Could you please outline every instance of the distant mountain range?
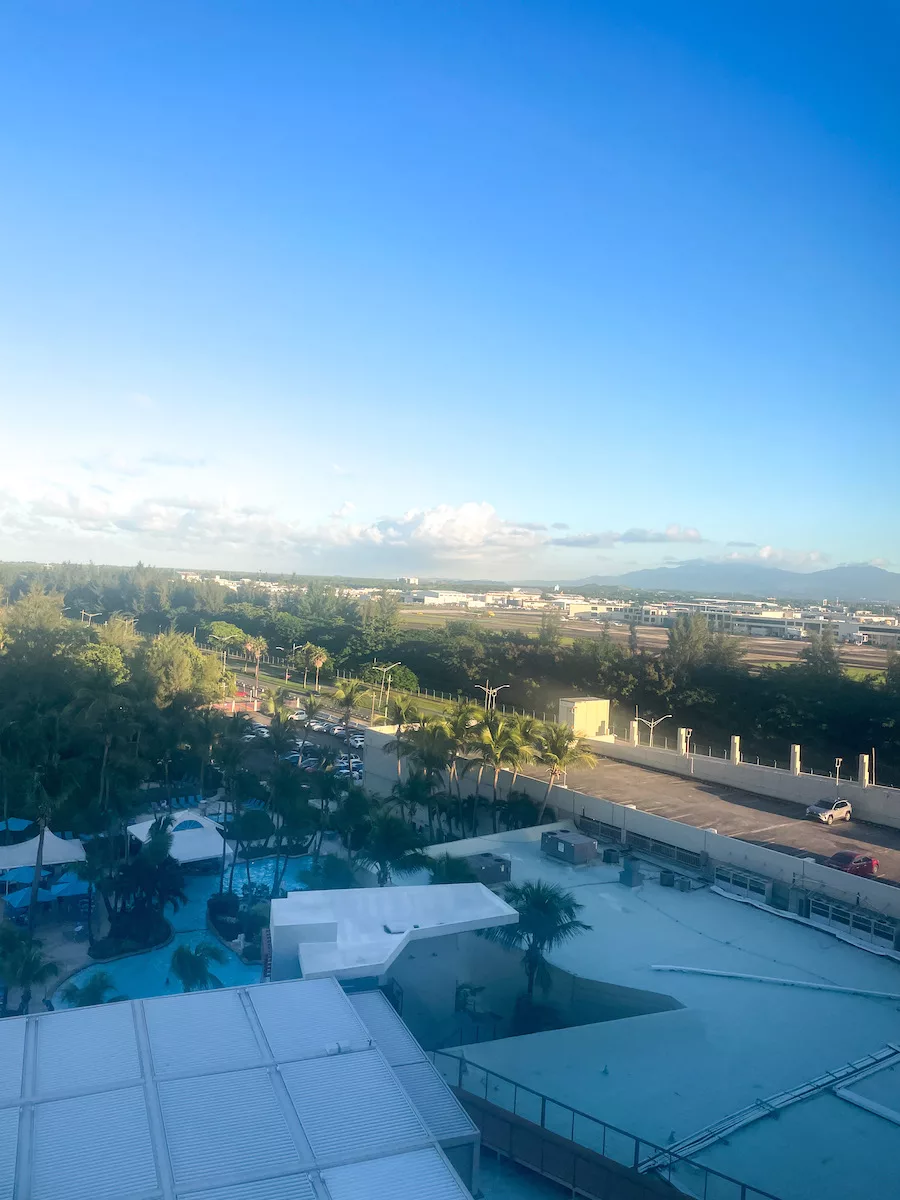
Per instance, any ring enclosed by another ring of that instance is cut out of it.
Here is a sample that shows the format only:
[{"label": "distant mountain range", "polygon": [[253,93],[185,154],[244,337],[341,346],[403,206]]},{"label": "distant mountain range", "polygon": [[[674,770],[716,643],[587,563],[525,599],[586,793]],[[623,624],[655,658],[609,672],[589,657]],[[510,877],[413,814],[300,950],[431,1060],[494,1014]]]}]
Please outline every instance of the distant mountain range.
[{"label": "distant mountain range", "polygon": [[829,569],[806,573],[748,563],[729,562],[719,563],[698,559],[672,566],[637,570],[616,577],[594,576],[570,582],[567,586],[612,585],[655,591],[690,592],[696,595],[729,595],[733,593],[761,598],[776,597],[783,599],[814,600],[900,604],[900,574],[867,564],[846,564]]}]

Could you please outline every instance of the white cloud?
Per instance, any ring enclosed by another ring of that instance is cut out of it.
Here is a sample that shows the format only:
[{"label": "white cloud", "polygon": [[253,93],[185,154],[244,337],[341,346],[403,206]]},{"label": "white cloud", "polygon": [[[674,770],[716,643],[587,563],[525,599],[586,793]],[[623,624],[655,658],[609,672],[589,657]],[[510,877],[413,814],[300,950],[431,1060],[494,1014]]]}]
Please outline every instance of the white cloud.
[{"label": "white cloud", "polygon": [[617,544],[640,544],[701,543],[705,540],[696,528],[671,524],[661,531],[633,527],[621,532],[608,531],[596,533],[580,533],[563,535],[551,539],[551,544],[558,546],[580,548],[603,547],[611,547]]},{"label": "white cloud", "polygon": [[767,564],[795,569],[812,568],[826,564],[829,560],[829,556],[820,550],[796,550],[763,545],[748,553],[736,550],[724,556],[724,561],[730,561]]},{"label": "white cloud", "polygon": [[119,487],[114,493],[92,484],[66,490],[58,489],[26,499],[0,494],[0,526],[9,538],[28,543],[28,557],[52,553],[91,553],[116,562],[132,556],[171,561],[215,561],[215,565],[264,561],[290,568],[306,561],[312,567],[352,571],[442,568],[456,562],[472,569],[479,562],[488,567],[514,561],[523,566],[539,556],[561,550],[590,550],[624,544],[694,543],[704,540],[695,528],[670,525],[661,531],[633,528],[621,532],[559,534],[545,524],[506,519],[490,503],[471,501],[456,505],[443,504],[368,521],[353,519],[354,505],[345,500],[322,522],[288,519],[253,504],[175,494],[128,498]]}]

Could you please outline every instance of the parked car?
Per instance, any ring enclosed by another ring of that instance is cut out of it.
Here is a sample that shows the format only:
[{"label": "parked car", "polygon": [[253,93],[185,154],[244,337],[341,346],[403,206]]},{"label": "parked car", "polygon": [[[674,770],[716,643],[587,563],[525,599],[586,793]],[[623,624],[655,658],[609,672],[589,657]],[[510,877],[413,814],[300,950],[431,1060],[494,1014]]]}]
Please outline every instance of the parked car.
[{"label": "parked car", "polygon": [[873,877],[877,876],[879,871],[879,861],[871,855],[859,853],[851,850],[837,852],[825,861],[823,865],[854,875]]},{"label": "parked car", "polygon": [[326,722],[323,727],[323,732],[329,735],[334,735],[337,729],[337,726],[330,722]]},{"label": "parked car", "polygon": [[807,807],[806,816],[816,818],[822,822],[830,825],[836,820],[852,820],[852,806],[848,801],[838,798],[833,799],[823,799]]},{"label": "parked car", "polygon": [[301,709],[297,709],[289,714],[289,720],[294,721],[296,720],[305,721],[307,715],[305,710]]},{"label": "parked car", "polygon": [[361,749],[365,747],[365,739],[364,735],[358,734],[352,734],[349,739],[349,745],[356,749]]}]

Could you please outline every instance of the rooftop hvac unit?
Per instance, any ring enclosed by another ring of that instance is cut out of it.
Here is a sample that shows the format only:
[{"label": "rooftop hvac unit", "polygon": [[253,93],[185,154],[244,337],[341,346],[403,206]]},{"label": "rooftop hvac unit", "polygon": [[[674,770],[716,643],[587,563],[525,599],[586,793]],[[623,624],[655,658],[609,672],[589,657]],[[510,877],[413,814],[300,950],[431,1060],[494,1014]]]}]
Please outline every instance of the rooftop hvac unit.
[{"label": "rooftop hvac unit", "polygon": [[605,847],[602,856],[604,863],[617,864],[621,858],[621,852],[615,847]]},{"label": "rooftop hvac unit", "polygon": [[675,885],[676,889],[682,892],[690,892],[692,888],[692,883],[689,877],[679,876],[675,881]]},{"label": "rooftop hvac unit", "polygon": [[511,867],[510,860],[501,856],[490,853],[484,853],[465,857],[463,861],[467,863],[476,881],[481,883],[488,887],[509,882],[511,875]]},{"label": "rooftop hvac unit", "polygon": [[672,888],[676,885],[676,877],[674,872],[670,870],[661,870],[659,880],[661,886]]},{"label": "rooftop hvac unit", "polygon": [[591,861],[598,857],[598,846],[595,840],[582,834],[565,831],[548,831],[542,834],[541,845],[542,852],[550,857],[575,865]]}]

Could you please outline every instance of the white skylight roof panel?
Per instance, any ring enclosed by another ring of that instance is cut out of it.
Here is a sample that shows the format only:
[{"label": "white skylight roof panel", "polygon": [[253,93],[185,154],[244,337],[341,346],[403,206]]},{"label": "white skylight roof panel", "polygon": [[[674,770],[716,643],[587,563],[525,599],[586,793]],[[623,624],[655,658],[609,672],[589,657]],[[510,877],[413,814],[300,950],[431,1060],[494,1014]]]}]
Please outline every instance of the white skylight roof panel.
[{"label": "white skylight roof panel", "polygon": [[439,1140],[469,1137],[476,1133],[476,1127],[431,1063],[426,1060],[420,1063],[400,1065],[394,1068],[394,1072],[430,1132]]},{"label": "white skylight roof panel", "polygon": [[149,1130],[143,1088],[134,1087],[38,1104],[34,1108],[32,1180],[29,1200],[133,1200],[155,1194],[159,1185]]},{"label": "white skylight roof panel", "polygon": [[16,1169],[19,1111],[17,1107],[0,1110],[0,1200],[13,1200]]},{"label": "white skylight roof panel", "polygon": [[315,1189],[306,1174],[233,1185],[198,1192],[178,1192],[178,1200],[317,1200]]},{"label": "white skylight roof panel", "polygon": [[58,1012],[39,1023],[37,1034],[37,1068],[35,1091],[40,1095],[86,1087],[97,1089],[114,1084],[126,1084],[140,1081],[142,1072],[138,1052],[131,1004],[120,1003]]},{"label": "white skylight roof panel", "polygon": [[306,1164],[302,1164],[266,1070],[255,1069],[223,1073],[195,1078],[160,1081],[158,1088],[170,1158],[177,1186],[183,1189],[209,1185],[223,1185],[252,1178],[256,1172],[263,1174],[299,1172]]},{"label": "white skylight roof panel", "polygon": [[227,989],[154,999],[143,1003],[156,1074],[161,1075],[201,1072],[219,1067],[239,1068],[257,1066],[262,1062],[262,1054],[238,990]]},{"label": "white skylight roof panel", "polygon": [[386,997],[379,990],[352,995],[348,998],[373,1037],[378,1048],[391,1065],[425,1061],[424,1053]]},{"label": "white skylight roof panel", "polygon": [[280,1070],[313,1151],[319,1163],[334,1162],[368,1154],[383,1154],[395,1149],[407,1149],[430,1142],[430,1135],[392,1072],[376,1050],[285,1064]]},{"label": "white skylight roof panel", "polygon": [[435,1149],[424,1149],[403,1154],[336,1167],[322,1171],[322,1177],[333,1200],[449,1200],[467,1200],[469,1194],[461,1185],[441,1155]]},{"label": "white skylight roof panel", "polygon": [[330,1047],[340,1046],[344,1049],[367,1049],[371,1037],[340,987],[333,979],[303,981],[305,985],[299,989],[289,983],[270,984],[252,989],[248,993],[275,1058],[285,1060],[325,1055]]},{"label": "white skylight roof panel", "polygon": [[0,1021],[0,1104],[18,1099],[21,1094],[24,1046],[26,1025],[25,1021],[13,1020]]}]

